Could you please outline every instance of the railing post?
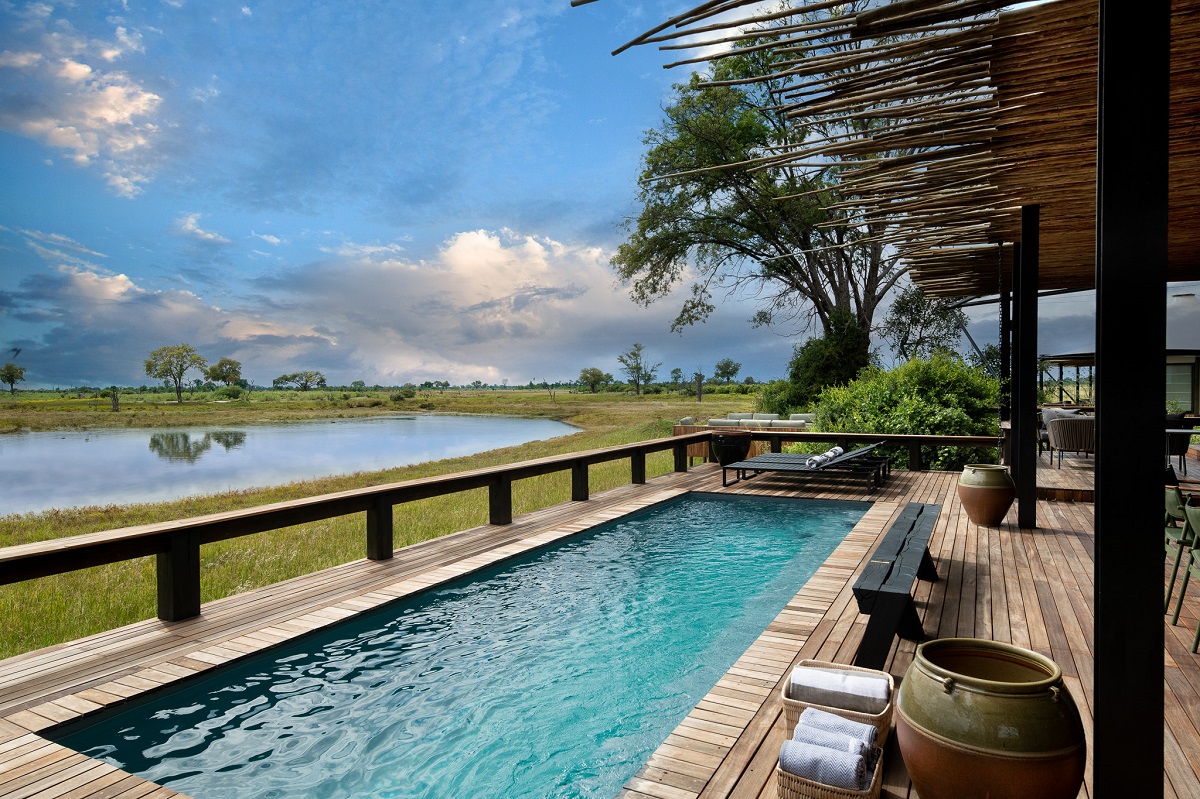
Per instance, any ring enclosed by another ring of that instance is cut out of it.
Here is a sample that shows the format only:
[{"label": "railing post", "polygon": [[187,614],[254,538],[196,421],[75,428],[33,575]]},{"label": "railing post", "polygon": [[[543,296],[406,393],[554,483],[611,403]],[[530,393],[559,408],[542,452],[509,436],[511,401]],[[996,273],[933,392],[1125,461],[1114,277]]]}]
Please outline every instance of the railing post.
[{"label": "railing post", "polygon": [[633,452],[630,457],[631,467],[631,483],[636,484],[644,484],[646,481],[646,452],[640,449]]},{"label": "railing post", "polygon": [[770,453],[782,453],[782,437],[779,435],[771,435],[769,439],[770,445]]},{"label": "railing post", "polygon": [[376,499],[374,506],[367,510],[367,559],[379,561],[392,558],[394,549],[393,530],[393,504],[381,499]]},{"label": "railing post", "polygon": [[674,465],[674,471],[678,473],[684,473],[688,471],[688,444],[684,443],[677,443],[673,445]]},{"label": "railing post", "polygon": [[494,525],[506,525],[512,523],[512,478],[507,474],[499,474],[489,488],[489,522]]},{"label": "railing post", "polygon": [[588,471],[589,467],[586,460],[576,460],[572,466],[572,501],[587,501],[589,498],[589,482]]},{"label": "railing post", "polygon": [[199,542],[193,533],[179,532],[168,537],[167,551],[158,553],[156,557],[158,617],[165,621],[176,621],[199,616],[201,605],[200,565]]},{"label": "railing post", "polygon": [[909,442],[909,462],[908,469],[911,471],[921,471],[921,445],[917,442]]}]

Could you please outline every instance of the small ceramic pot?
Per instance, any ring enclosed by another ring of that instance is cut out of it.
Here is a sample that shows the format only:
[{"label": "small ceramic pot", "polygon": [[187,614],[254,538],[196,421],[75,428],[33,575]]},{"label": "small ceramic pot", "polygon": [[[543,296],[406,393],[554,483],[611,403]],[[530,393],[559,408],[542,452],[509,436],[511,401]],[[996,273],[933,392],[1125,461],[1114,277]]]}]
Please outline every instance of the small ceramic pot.
[{"label": "small ceramic pot", "polygon": [[717,461],[722,467],[745,459],[749,452],[752,440],[750,431],[729,431],[727,432],[713,433],[710,444],[711,457]]},{"label": "small ceramic pot", "polygon": [[958,492],[961,503],[970,520],[980,526],[997,526],[1002,522],[1016,496],[1016,487],[1006,467],[1001,465],[985,464],[966,464],[958,483]]},{"label": "small ceramic pot", "polygon": [[1086,759],[1086,743],[1078,709],[1064,684],[1059,666],[1040,654],[1007,644],[976,639],[940,639],[920,645],[898,691],[896,714],[898,743],[913,785],[923,799],[1075,799],[1083,779]]}]

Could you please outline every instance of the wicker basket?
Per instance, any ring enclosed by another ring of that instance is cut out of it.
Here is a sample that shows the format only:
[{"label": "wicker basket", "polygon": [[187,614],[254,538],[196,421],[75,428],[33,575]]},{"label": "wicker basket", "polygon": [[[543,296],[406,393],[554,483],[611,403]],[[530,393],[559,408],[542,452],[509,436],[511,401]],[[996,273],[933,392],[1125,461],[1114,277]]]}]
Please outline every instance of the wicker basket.
[{"label": "wicker basket", "polygon": [[891,700],[882,712],[874,715],[856,711],[810,703],[794,699],[790,697],[791,682],[790,677],[783,682],[782,695],[787,737],[791,737],[802,713],[806,707],[813,707],[858,722],[873,725],[877,731],[877,745],[882,748],[890,732],[895,701],[895,685],[893,677],[888,672],[814,660],[802,660],[799,665],[816,668],[829,668],[846,671],[857,671],[887,678]]},{"label": "wicker basket", "polygon": [[883,750],[877,747],[875,751],[875,766],[871,782],[868,788],[861,791],[830,786],[797,776],[783,770],[777,764],[775,771],[779,799],[879,799],[881,792],[883,765]]}]

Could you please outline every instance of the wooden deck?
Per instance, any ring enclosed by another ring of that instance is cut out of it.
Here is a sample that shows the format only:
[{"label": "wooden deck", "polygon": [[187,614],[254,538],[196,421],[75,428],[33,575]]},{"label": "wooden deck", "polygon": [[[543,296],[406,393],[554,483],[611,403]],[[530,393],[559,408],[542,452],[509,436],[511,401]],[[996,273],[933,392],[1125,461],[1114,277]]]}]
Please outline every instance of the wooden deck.
[{"label": "wooden deck", "polygon": [[[1090,733],[1092,716],[1093,516],[1091,504],[1039,501],[1037,531],[1015,529],[1015,512],[1000,528],[979,528],[968,521],[957,500],[953,473],[896,471],[889,483],[870,497],[874,506],[777,618],[626,785],[622,797],[684,799],[692,797],[776,797],[773,770],[784,732],[778,689],[795,661],[806,658],[850,662],[865,627],[848,587],[884,528],[908,500],[942,504],[931,547],[942,580],[918,585],[916,597],[927,633],[934,636],[972,636],[1007,641],[1037,650],[1059,662]],[[160,799],[178,794],[45,740],[38,731],[215,666],[689,490],[866,500],[856,480],[842,484],[796,483],[784,475],[764,474],[722,490],[719,468],[707,465],[657,479],[519,517],[510,525],[480,527],[402,550],[389,562],[360,561],[205,605],[202,617],[173,624],[152,620],[0,662],[0,797]],[[1164,797],[1200,797],[1200,657],[1187,651],[1200,613],[1200,586],[1190,587],[1179,627],[1167,626]],[[914,798],[899,753],[889,744],[883,795]],[[899,679],[912,659],[915,645],[899,640],[889,655],[888,669]],[[1090,781],[1079,796],[1091,796]]]}]

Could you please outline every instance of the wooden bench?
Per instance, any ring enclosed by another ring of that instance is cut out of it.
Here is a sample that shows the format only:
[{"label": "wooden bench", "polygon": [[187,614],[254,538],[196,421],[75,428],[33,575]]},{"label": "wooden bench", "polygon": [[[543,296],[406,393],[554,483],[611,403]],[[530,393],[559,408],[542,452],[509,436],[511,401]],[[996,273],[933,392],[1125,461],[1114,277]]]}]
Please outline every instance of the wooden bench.
[{"label": "wooden bench", "polygon": [[897,633],[906,640],[922,641],[925,635],[911,595],[916,579],[938,581],[938,576],[928,546],[941,505],[914,502],[907,505],[884,535],[866,566],[852,587],[860,612],[871,615],[853,665],[877,669],[883,668],[894,637]]}]

